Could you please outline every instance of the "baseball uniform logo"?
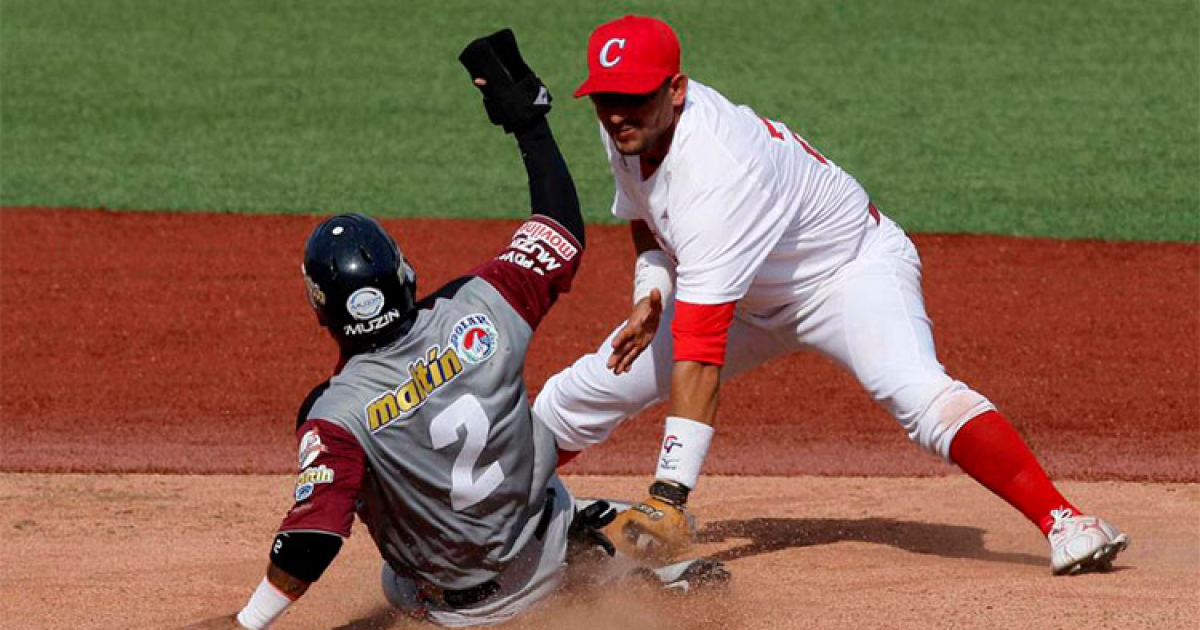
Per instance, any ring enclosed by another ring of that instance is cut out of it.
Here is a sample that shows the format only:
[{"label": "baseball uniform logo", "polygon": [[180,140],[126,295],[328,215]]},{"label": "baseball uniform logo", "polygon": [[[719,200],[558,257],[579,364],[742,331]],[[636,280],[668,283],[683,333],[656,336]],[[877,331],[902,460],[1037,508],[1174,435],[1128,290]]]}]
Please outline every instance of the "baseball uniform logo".
[{"label": "baseball uniform logo", "polygon": [[320,454],[326,450],[324,445],[321,440],[318,428],[313,428],[306,432],[301,439],[299,447],[298,462],[298,469],[302,470],[312,465]]},{"label": "baseball uniform logo", "polygon": [[364,409],[369,429],[373,433],[410,414],[422,406],[429,397],[434,395],[444,386],[464,371],[464,367],[454,347],[443,350],[436,344],[426,350],[424,357],[417,358],[408,365],[409,378],[394,390],[383,392],[368,403]]},{"label": "baseball uniform logo", "polygon": [[326,466],[322,465],[314,468],[309,468],[301,472],[297,477],[295,492],[295,502],[301,502],[311,497],[315,489],[316,485],[332,483],[334,476],[334,471]]},{"label": "baseball uniform logo", "polygon": [[522,225],[515,233],[509,247],[497,259],[520,267],[542,276],[546,276],[562,269],[565,262],[574,260],[580,249],[567,237],[560,233],[558,228],[541,221],[531,220]]},{"label": "baseball uniform logo", "polygon": [[610,55],[614,47],[619,50],[623,50],[626,44],[626,40],[622,38],[614,38],[607,41],[600,50],[599,57],[599,63],[606,68],[611,68],[621,61],[622,56],[619,53],[616,57],[610,58]]},{"label": "baseball uniform logo", "polygon": [[494,354],[499,342],[498,333],[494,325],[485,314],[477,313],[462,318],[453,328],[448,341],[455,349],[460,357],[467,363],[478,364],[484,362]]},{"label": "baseball uniform logo", "polygon": [[307,290],[307,295],[311,305],[315,308],[320,306],[324,306],[326,302],[326,296],[317,284],[310,278],[303,266],[301,266]]},{"label": "baseball uniform logo", "polygon": [[385,300],[381,291],[373,287],[364,287],[351,294],[346,303],[347,310],[356,320],[363,321],[377,317],[383,309]]}]

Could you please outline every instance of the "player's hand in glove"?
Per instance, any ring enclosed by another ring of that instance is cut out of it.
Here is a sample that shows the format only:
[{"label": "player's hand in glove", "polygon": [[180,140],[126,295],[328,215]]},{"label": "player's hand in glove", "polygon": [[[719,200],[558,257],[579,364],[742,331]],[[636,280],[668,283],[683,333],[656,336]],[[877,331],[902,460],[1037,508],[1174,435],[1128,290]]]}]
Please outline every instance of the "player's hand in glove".
[{"label": "player's hand in glove", "polygon": [[506,132],[513,133],[542,119],[551,108],[551,97],[546,87],[524,61],[517,46],[514,34],[510,29],[504,29],[473,41],[460,54],[459,59],[483,94],[485,108],[492,123],[503,126]]},{"label": "player's hand in glove", "polygon": [[607,528],[618,550],[641,561],[656,564],[666,564],[686,551],[695,536],[696,528],[695,518],[685,509],[687,490],[680,485],[669,482],[657,481],[651,487],[651,496],[645,500],[620,513]]}]

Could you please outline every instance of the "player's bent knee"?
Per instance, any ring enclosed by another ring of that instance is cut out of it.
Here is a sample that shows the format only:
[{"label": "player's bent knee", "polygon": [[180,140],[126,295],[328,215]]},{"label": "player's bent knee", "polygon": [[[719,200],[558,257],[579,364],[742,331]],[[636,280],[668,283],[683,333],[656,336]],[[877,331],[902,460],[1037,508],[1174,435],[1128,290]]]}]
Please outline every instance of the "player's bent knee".
[{"label": "player's bent knee", "polygon": [[603,441],[619,421],[608,420],[609,414],[599,414],[588,410],[586,405],[579,399],[571,400],[572,397],[563,391],[562,382],[568,375],[564,372],[551,377],[536,398],[531,408],[532,418],[547,428],[554,437],[558,448],[570,451],[580,451]]},{"label": "player's bent knee", "polygon": [[934,397],[925,408],[906,429],[910,438],[924,449],[949,461],[950,457],[950,445],[959,429],[969,420],[987,411],[994,410],[994,405],[985,397],[971,389],[962,382],[953,381],[949,386]]},{"label": "player's bent knee", "polygon": [[549,378],[535,399],[531,409],[534,419],[544,425],[555,437],[559,448],[571,451],[579,451],[604,441],[621,422],[664,398],[667,394],[658,387],[659,381],[651,379],[637,379],[630,375],[616,376],[607,370],[601,355],[591,354],[581,358],[569,368]]}]

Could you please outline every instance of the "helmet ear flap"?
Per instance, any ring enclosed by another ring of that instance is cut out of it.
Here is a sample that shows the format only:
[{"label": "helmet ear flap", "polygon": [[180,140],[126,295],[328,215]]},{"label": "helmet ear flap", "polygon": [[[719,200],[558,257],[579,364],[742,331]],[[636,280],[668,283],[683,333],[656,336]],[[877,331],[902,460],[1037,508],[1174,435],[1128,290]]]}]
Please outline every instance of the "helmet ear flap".
[{"label": "helmet ear flap", "polygon": [[309,274],[304,264],[305,263],[301,263],[300,267],[306,288],[306,296],[310,305],[316,313],[319,323],[326,326],[327,320],[325,313],[325,306],[327,302],[325,294]]}]

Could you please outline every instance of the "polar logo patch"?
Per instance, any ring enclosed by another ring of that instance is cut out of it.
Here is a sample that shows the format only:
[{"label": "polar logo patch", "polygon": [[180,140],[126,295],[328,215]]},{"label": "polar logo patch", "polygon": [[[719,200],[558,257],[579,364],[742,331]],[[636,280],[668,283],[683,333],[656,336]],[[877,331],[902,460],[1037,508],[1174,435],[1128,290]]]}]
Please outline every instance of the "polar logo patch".
[{"label": "polar logo patch", "polygon": [[476,313],[460,319],[453,328],[448,341],[464,362],[475,364],[482,363],[494,355],[499,343],[499,336],[496,328],[486,314]]},{"label": "polar logo patch", "polygon": [[353,292],[347,300],[346,307],[351,316],[360,321],[369,320],[378,316],[383,311],[385,300],[381,291],[373,287],[364,287]]}]

